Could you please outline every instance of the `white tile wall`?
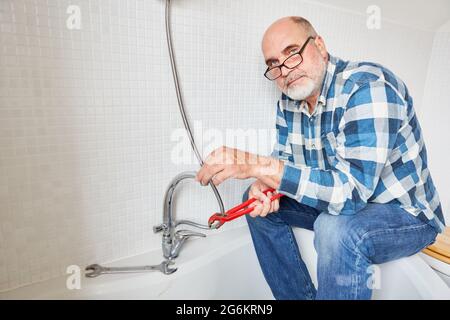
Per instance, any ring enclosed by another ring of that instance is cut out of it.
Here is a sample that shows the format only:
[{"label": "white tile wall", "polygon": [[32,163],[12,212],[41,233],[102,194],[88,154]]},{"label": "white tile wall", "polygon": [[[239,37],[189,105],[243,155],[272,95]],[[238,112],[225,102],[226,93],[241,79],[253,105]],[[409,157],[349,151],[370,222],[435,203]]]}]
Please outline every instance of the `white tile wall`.
[{"label": "white tile wall", "polygon": [[[106,262],[160,247],[160,235],[153,235],[151,227],[161,221],[163,192],[170,180],[181,171],[199,169],[196,164],[173,164],[170,156],[177,143],[172,136],[175,130],[182,127],[169,66],[164,30],[164,2],[156,0],[0,0],[0,290],[6,290],[63,274],[70,263],[82,266],[95,262]],[[274,125],[274,108],[278,93],[262,76],[264,69],[260,47],[261,36],[268,25],[281,16],[297,14],[309,18],[326,40],[330,52],[343,58],[372,60],[386,64],[407,82],[419,108],[422,101],[433,33],[385,21],[379,31],[366,30],[366,16],[346,11],[341,11],[310,1],[287,0],[279,1],[197,0],[181,1],[173,0],[174,43],[186,105],[190,119],[206,131],[215,129],[223,133],[232,128],[270,130]],[[217,205],[209,188],[187,183],[182,185],[177,195],[177,216],[206,223],[208,216],[217,211]],[[240,202],[242,193],[250,181],[228,181],[219,187],[227,208]],[[67,30],[66,25],[68,5],[77,5],[81,8],[82,30]],[[205,138],[200,147],[205,157],[213,146]],[[257,151],[267,154],[272,146],[268,138]],[[245,223],[241,220],[222,228],[227,229]],[[247,145],[253,151],[257,146]]]},{"label": "white tile wall", "polygon": [[449,76],[450,72],[450,31],[446,32],[437,32],[434,38],[428,72],[422,109],[419,115],[427,148],[430,172],[432,173],[433,180],[439,193],[445,216],[447,225],[450,225],[450,198],[449,194],[450,186],[450,170],[448,166],[448,160],[450,156],[449,148],[450,128],[448,124],[450,120],[450,96],[449,92],[450,84]]}]

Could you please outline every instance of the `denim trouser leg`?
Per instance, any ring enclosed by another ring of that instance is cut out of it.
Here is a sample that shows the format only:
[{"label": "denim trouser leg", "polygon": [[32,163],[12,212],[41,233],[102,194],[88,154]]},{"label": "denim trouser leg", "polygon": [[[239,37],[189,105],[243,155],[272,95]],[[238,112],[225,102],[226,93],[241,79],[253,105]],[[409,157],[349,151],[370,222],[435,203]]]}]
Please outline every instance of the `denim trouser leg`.
[{"label": "denim trouser leg", "polygon": [[347,300],[364,299],[370,299],[372,294],[372,280],[377,276],[373,272],[372,264],[379,264],[415,254],[435,241],[437,233],[430,225],[420,220],[396,205],[386,204],[369,203],[365,208],[353,215],[342,215],[334,216],[327,213],[321,213],[314,223],[315,238],[314,243],[318,256],[318,265],[317,269],[318,285],[316,299],[343,299]]},{"label": "denim trouser leg", "polygon": [[[285,196],[280,199],[280,210],[263,218],[246,216],[254,245],[262,271],[276,299],[371,299],[372,292],[370,280],[374,275],[371,264],[379,264],[415,254],[435,241],[437,234],[433,228],[396,205],[369,203],[364,209],[353,215],[334,215],[319,212],[315,209],[301,204]],[[299,251],[291,226],[315,230],[314,245],[318,255],[318,264],[317,269],[318,283],[317,294]],[[248,189],[244,195],[244,201],[248,199]]]},{"label": "denim trouser leg", "polygon": [[[276,213],[267,215],[265,218],[259,217],[253,218],[246,214],[247,221],[260,265],[265,278],[269,285],[275,298],[278,299],[288,300],[292,299],[303,300],[307,299],[311,300],[315,298],[316,290],[313,284],[306,266],[301,257],[296,240],[290,226],[295,226],[312,230],[314,222],[318,215],[318,211],[310,207],[304,206],[300,204],[296,201],[287,197],[280,198],[280,208]],[[249,188],[244,194],[243,201],[248,199]]]}]

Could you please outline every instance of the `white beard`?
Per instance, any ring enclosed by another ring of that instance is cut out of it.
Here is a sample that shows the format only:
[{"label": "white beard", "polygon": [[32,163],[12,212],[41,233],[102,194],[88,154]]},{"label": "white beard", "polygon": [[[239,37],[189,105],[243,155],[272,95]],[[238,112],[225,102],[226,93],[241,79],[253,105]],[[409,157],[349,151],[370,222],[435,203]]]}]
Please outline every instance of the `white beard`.
[{"label": "white beard", "polygon": [[322,85],[325,74],[327,64],[323,59],[319,59],[319,64],[317,68],[315,68],[314,72],[311,76],[311,78],[308,77],[304,79],[302,84],[294,84],[287,88],[287,92],[285,92],[291,99],[296,100],[304,100],[309,97],[314,93],[320,90]]},{"label": "white beard", "polygon": [[304,100],[310,96],[311,96],[314,91],[316,90],[316,86],[313,80],[309,79],[305,79],[303,84],[302,85],[296,84],[291,85],[287,90],[287,94],[291,99],[296,100]]}]

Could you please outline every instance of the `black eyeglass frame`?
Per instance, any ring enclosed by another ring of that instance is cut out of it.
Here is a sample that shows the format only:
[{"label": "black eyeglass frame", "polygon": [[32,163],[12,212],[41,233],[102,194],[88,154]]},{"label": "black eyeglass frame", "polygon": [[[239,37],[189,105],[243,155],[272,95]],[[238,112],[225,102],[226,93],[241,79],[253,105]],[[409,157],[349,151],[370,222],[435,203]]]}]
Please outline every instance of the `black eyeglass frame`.
[{"label": "black eyeglass frame", "polygon": [[[288,69],[293,69],[300,65],[303,61],[303,57],[302,54],[310,40],[312,39],[316,39],[316,37],[310,36],[305,42],[298,52],[295,53],[286,58],[282,64],[278,66],[272,67],[273,68],[268,67],[265,72],[264,75],[268,80],[273,81],[277,79],[282,75],[282,70],[280,69],[284,66]],[[296,55],[300,55],[301,61],[292,67],[288,67],[288,66],[284,64],[291,58]],[[272,79],[267,76],[269,72],[278,67],[280,75]]]}]

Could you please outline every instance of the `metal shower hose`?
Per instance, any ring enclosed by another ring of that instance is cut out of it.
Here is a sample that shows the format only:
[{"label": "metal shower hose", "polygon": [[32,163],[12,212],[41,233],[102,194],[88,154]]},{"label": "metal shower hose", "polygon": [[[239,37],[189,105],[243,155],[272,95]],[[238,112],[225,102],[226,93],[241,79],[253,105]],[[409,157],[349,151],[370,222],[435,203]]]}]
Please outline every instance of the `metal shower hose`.
[{"label": "metal shower hose", "polygon": [[[166,0],[165,14],[166,34],[168,48],[172,72],[176,91],[179,109],[182,117],[184,126],[188,134],[192,148],[199,162],[200,166],[203,166],[204,162],[199,152],[195,143],[192,131],[188,120],[186,114],[182,97],[181,88],[179,82],[178,75],[173,49],[171,33],[170,16],[170,0]],[[225,215],[224,205],[220,195],[216,187],[211,180],[209,184],[213,191],[219,205],[220,209],[220,214]]]}]

